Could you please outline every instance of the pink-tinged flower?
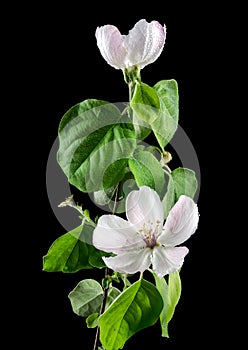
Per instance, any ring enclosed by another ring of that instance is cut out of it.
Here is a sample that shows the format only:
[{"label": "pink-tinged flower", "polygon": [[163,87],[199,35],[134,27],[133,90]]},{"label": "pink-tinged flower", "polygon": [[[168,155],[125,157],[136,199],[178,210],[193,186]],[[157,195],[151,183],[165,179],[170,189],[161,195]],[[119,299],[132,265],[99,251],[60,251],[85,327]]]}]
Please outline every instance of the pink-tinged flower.
[{"label": "pink-tinged flower", "polygon": [[149,23],[144,19],[142,19],[130,30],[128,35],[122,35],[118,29],[118,28],[112,25],[105,25],[96,29],[96,34],[97,44],[103,57],[107,62],[110,65],[117,69],[131,68],[133,66],[139,66],[141,70],[147,65],[155,61],[160,55],[164,46],[166,35],[166,27],[161,25],[158,21],[153,21]]},{"label": "pink-tinged flower", "polygon": [[178,270],[182,265],[185,257],[189,249],[183,246],[176,247],[188,239],[195,231],[198,225],[199,216],[197,206],[191,198],[181,194],[179,199],[171,210],[164,225],[164,212],[162,204],[158,195],[155,191],[146,186],[142,186],[139,190],[130,192],[126,200],[126,209],[127,221],[115,215],[104,215],[99,218],[98,222],[93,234],[93,243],[95,247],[104,251],[116,254],[114,257],[104,257],[103,259],[106,265],[113,270],[118,272],[131,274],[144,271],[152,265],[152,268],[156,273],[160,277]]}]

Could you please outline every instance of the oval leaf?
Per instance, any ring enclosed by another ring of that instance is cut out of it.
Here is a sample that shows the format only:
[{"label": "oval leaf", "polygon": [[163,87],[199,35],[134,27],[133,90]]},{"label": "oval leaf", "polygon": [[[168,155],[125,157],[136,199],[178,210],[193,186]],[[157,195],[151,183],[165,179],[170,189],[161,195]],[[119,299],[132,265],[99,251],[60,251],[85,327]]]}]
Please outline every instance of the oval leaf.
[{"label": "oval leaf", "polygon": [[164,337],[169,337],[168,332],[168,324],[167,320],[168,306],[169,301],[168,300],[168,285],[165,279],[166,278],[161,278],[157,277],[156,273],[153,273],[155,280],[156,286],[162,297],[163,301],[163,307],[162,311],[160,315],[160,321],[162,333],[163,338]]},{"label": "oval leaf", "polygon": [[128,160],[129,167],[132,172],[139,187],[145,185],[150,187],[157,191],[159,194],[163,193],[165,185],[165,178],[163,170],[160,164],[156,158],[151,152],[145,151],[141,151],[133,155],[133,157]]},{"label": "oval leaf", "polygon": [[176,201],[175,197],[175,193],[174,182],[172,176],[170,176],[169,179],[167,187],[167,190],[165,195],[162,201],[163,208],[164,210],[165,217],[166,219],[171,209],[174,205]]},{"label": "oval leaf", "polygon": [[102,258],[107,256],[111,256],[112,254],[113,253],[109,253],[96,249],[92,244],[88,246],[89,250],[89,262],[93,267],[102,268],[106,267],[106,265],[103,260]]},{"label": "oval leaf", "polygon": [[92,235],[93,228],[80,225],[80,226],[65,234],[55,240],[49,249],[47,254],[43,258],[43,270],[49,272],[60,272],[58,271],[69,273],[76,272],[82,269],[88,269],[93,267],[89,263],[89,245],[85,242],[84,231],[90,232]]},{"label": "oval leaf", "polygon": [[[111,286],[108,291],[107,296],[105,308],[106,311],[108,307],[109,307],[121,292],[120,290],[112,286]],[[98,312],[92,314],[87,317],[86,322],[88,328],[94,328],[99,325],[99,314]],[[99,313],[100,311],[100,306],[99,308]]]},{"label": "oval leaf", "polygon": [[109,256],[110,254],[97,249],[93,246],[92,241],[92,236],[94,227],[86,224],[81,225],[69,232],[56,239],[53,243],[49,249],[47,254],[43,258],[43,270],[49,272],[58,272],[73,273],[83,269],[90,269],[94,267],[98,267],[101,268],[106,266],[102,259],[103,256]]},{"label": "oval leaf", "polygon": [[135,87],[135,89],[133,97],[130,104],[132,108],[138,116],[141,119],[149,124],[151,124],[158,116],[158,112],[160,107],[160,103],[156,90],[146,84],[142,83],[137,83]]},{"label": "oval leaf", "polygon": [[91,192],[96,191],[113,186],[121,180],[125,174],[127,159],[132,153],[136,145],[135,132],[118,123],[121,117],[120,111],[114,104],[108,104],[104,101],[90,100],[86,100],[70,109],[63,117],[59,129],[59,139],[60,143],[57,158],[59,164],[68,178],[69,182],[83,192]]},{"label": "oval leaf", "polygon": [[155,119],[151,125],[153,131],[156,137],[158,142],[162,149],[168,144],[174,135],[177,129],[178,123],[178,117],[179,111],[178,102],[179,102],[177,81],[173,80],[163,80],[154,85],[154,89],[158,96],[160,103],[160,112],[158,118]]},{"label": "oval leaf", "polygon": [[167,324],[171,320],[175,310],[176,305],[177,305],[181,295],[181,281],[179,271],[176,271],[176,272],[169,274],[168,283],[168,309],[166,318]]},{"label": "oval leaf", "polygon": [[179,118],[179,110],[178,106],[179,102],[178,87],[176,80],[172,79],[170,80],[164,80],[160,81],[153,86],[155,87],[153,87],[157,93],[158,96],[161,104],[162,101],[163,106],[167,109],[171,117],[177,122]]},{"label": "oval leaf", "polygon": [[107,296],[105,308],[106,311],[114,301],[121,293],[121,292],[118,288],[111,286],[108,291]]},{"label": "oval leaf", "polygon": [[169,337],[168,330],[168,324],[171,320],[175,311],[176,305],[177,305],[181,295],[181,282],[180,278],[179,271],[169,274],[168,281],[168,285],[164,278],[158,278],[156,274],[153,273],[155,280],[156,286],[162,297],[164,305],[162,311],[160,315],[160,321],[162,332],[162,337]]},{"label": "oval leaf", "polygon": [[80,316],[86,317],[92,314],[99,312],[102,301],[103,290],[100,284],[96,281],[92,279],[86,279],[79,282],[75,288],[70,292],[68,296],[70,300],[74,313]]},{"label": "oval leaf", "polygon": [[194,198],[194,196],[196,192],[198,184],[196,179],[195,172],[189,169],[180,167],[172,171],[171,174],[172,177],[174,182],[174,186],[176,199],[177,201],[180,196],[181,195],[185,195]]},{"label": "oval leaf", "polygon": [[195,172],[189,169],[180,167],[172,171],[170,174],[167,190],[162,202],[164,207],[165,217],[167,217],[171,209],[177,201],[181,195],[185,195],[190,197],[193,199],[195,195],[198,186],[198,182],[196,177]]},{"label": "oval leaf", "polygon": [[[64,128],[68,127],[69,123],[73,121],[74,119],[74,123],[80,123],[80,120],[77,118],[85,118],[85,112],[89,111],[88,115],[92,115],[94,116],[97,112],[97,108],[104,105],[110,105],[111,110],[113,106],[113,105],[106,101],[94,99],[87,99],[71,107],[63,116],[60,122],[58,130],[60,134]],[[88,123],[91,124],[91,120],[88,120]],[[113,122],[117,121],[115,119],[113,120],[112,118],[112,122]],[[113,116],[112,112],[111,114],[111,118]],[[105,109],[104,107],[103,111],[104,113]]]},{"label": "oval leaf", "polygon": [[86,323],[88,328],[94,328],[98,326],[99,324],[99,315],[98,313],[94,313],[90,315],[86,318]]},{"label": "oval leaf", "polygon": [[163,307],[162,297],[155,286],[149,282],[142,279],[136,282],[119,295],[114,302],[100,318],[99,322],[100,326],[100,339],[102,344],[106,350],[111,350],[122,349],[125,343],[131,336],[139,331],[156,323],[157,319],[158,319]]}]

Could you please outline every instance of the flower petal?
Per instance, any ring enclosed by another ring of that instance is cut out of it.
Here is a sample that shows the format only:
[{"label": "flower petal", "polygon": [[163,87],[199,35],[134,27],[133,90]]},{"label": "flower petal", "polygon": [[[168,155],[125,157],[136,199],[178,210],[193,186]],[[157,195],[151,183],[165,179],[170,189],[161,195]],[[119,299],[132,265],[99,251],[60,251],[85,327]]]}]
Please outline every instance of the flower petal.
[{"label": "flower petal", "polygon": [[119,31],[115,26],[111,25],[106,25],[101,27],[97,27],[95,35],[97,40],[97,45],[103,57],[107,62],[110,65],[117,69],[123,69],[125,66],[124,62],[126,55],[126,51],[123,45],[123,37]]},{"label": "flower petal", "polygon": [[162,226],[164,219],[164,213],[162,204],[159,196],[156,191],[146,186],[142,186],[139,190],[136,190],[129,193],[126,200],[126,215],[129,222],[137,227],[137,230],[142,227],[143,224],[148,222],[149,220],[155,224],[158,220]]},{"label": "flower petal", "polygon": [[152,263],[152,267],[158,276],[160,278],[166,275],[174,272],[178,270],[182,265],[184,261],[184,258],[188,252],[188,248],[186,247],[170,247],[166,248],[166,247],[161,246],[159,247],[155,247],[153,250]]},{"label": "flower petal", "polygon": [[151,249],[147,247],[139,250],[135,250],[120,254],[114,257],[110,257],[104,258],[103,259],[106,265],[113,270],[117,272],[124,273],[132,274],[138,272],[142,272],[149,268],[149,267],[151,263]]},{"label": "flower petal", "polygon": [[97,248],[104,251],[108,252],[112,252],[116,254],[123,251],[135,248],[145,247],[145,244],[141,237],[137,234],[134,226],[133,226],[127,221],[117,216],[113,215],[104,215],[99,218],[96,228],[93,233],[93,245]]},{"label": "flower petal", "polygon": [[138,22],[135,25],[129,32],[128,36],[124,36],[124,46],[127,51],[126,63],[126,67],[130,67],[134,65],[138,65],[142,69],[147,65],[155,61],[160,55],[163,49],[165,41],[166,35],[166,27],[161,25],[158,21],[153,21],[149,23],[144,19],[143,19]]},{"label": "flower petal", "polygon": [[187,240],[195,231],[198,225],[199,217],[198,209],[196,204],[191,198],[184,195],[181,195],[179,199],[170,212],[165,223],[164,228],[164,232],[158,237],[157,241],[166,246],[175,246],[180,244]]}]

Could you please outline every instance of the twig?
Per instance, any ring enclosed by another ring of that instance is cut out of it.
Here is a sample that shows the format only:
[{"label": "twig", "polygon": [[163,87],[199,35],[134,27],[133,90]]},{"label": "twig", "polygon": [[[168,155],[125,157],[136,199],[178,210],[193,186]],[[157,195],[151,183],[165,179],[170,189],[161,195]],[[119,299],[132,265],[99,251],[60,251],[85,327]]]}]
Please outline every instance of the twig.
[{"label": "twig", "polygon": [[[107,285],[108,286],[104,287],[103,292],[102,302],[101,305],[100,312],[99,316],[101,316],[104,312],[106,304],[107,296],[109,287],[107,283]],[[99,345],[100,333],[100,328],[98,324],[96,332],[94,345],[93,350],[97,350]],[[108,269],[106,266],[105,271],[105,278],[107,278],[108,274]]]}]

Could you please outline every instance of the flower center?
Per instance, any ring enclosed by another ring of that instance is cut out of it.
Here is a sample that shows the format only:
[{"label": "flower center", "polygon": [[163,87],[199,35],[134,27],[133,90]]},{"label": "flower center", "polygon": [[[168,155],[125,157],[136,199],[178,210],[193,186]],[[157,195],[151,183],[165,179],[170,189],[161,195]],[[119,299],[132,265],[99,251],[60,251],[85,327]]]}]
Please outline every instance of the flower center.
[{"label": "flower center", "polygon": [[138,234],[140,234],[148,247],[152,249],[155,246],[160,244],[155,240],[157,240],[157,236],[159,232],[159,227],[161,223],[158,219],[155,223],[150,220],[148,222],[143,224],[141,228],[138,230]]}]

